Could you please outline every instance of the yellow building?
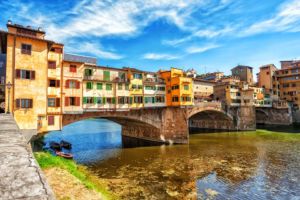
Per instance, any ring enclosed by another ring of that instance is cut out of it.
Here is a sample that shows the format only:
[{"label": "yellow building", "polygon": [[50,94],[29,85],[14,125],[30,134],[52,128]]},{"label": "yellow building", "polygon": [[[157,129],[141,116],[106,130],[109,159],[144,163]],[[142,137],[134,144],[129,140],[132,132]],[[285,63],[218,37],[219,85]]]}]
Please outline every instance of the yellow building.
[{"label": "yellow building", "polygon": [[130,104],[130,108],[140,108],[144,107],[144,100],[143,95],[144,97],[143,83],[144,73],[143,71],[132,68],[122,68],[125,69],[127,72],[128,78],[130,82],[129,86]]},{"label": "yellow building", "polygon": [[[11,83],[12,85],[11,89],[6,88],[5,92],[6,96],[5,99],[7,103],[6,110],[12,112],[16,121],[21,129],[37,129],[38,131],[51,130],[57,130],[61,128],[61,107],[61,86],[60,86],[63,45],[45,39],[45,32],[40,29],[34,29],[30,27],[26,27],[16,24],[12,24],[10,20],[7,25],[8,32],[5,32],[7,40],[6,79],[6,84]],[[50,87],[50,80],[55,80],[55,84],[54,88]],[[51,99],[51,106],[48,106],[48,98],[54,98],[54,103]],[[48,69],[50,65],[54,69]]]},{"label": "yellow building", "polygon": [[167,106],[186,106],[193,105],[193,97],[194,99],[193,92],[193,82],[192,78],[186,77],[182,69],[171,68],[171,70],[165,71],[159,71],[160,76],[165,80],[166,86],[166,102]]}]

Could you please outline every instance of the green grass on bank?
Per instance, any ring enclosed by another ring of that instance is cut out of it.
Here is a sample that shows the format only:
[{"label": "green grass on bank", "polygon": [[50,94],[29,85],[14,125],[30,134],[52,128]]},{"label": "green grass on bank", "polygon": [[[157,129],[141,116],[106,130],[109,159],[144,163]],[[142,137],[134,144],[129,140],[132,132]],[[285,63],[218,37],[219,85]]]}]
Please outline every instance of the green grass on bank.
[{"label": "green grass on bank", "polygon": [[113,199],[117,199],[117,197],[110,193],[106,188],[105,184],[100,182],[95,176],[90,175],[90,174],[86,169],[85,167],[76,164],[73,160],[69,160],[56,156],[51,155],[50,153],[42,152],[35,152],[34,155],[41,168],[44,169],[56,167],[67,170],[68,172],[74,176],[83,184],[89,189],[93,189],[100,193],[102,197],[108,200]]},{"label": "green grass on bank", "polygon": [[300,141],[300,134],[298,133],[294,133],[286,132],[282,131],[281,133],[280,129],[278,132],[261,129],[257,129],[254,133],[259,136],[263,138],[269,139],[267,138],[273,139],[284,140],[291,141],[296,140]]}]

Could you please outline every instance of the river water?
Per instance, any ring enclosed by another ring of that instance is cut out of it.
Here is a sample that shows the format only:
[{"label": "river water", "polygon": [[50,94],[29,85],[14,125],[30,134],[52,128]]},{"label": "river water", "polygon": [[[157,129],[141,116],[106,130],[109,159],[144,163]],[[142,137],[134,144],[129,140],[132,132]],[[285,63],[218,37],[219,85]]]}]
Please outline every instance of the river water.
[{"label": "river water", "polygon": [[44,142],[66,140],[73,144],[72,152],[76,162],[87,166],[89,170],[107,183],[111,191],[119,195],[121,199],[225,199],[291,199],[296,200],[300,199],[300,130],[294,129],[292,134],[261,131],[253,132],[225,133],[211,133],[191,134],[189,145],[169,145],[124,148],[122,144],[121,127],[113,122],[103,119],[90,119],[71,124],[60,131],[54,131],[49,133],[43,138]]}]

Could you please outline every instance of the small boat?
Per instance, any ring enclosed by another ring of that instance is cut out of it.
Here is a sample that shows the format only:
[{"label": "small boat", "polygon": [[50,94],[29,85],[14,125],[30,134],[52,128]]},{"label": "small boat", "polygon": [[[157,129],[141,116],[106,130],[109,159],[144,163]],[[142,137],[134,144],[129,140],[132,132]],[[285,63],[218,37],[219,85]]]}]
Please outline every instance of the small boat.
[{"label": "small boat", "polygon": [[72,144],[69,142],[62,140],[61,139],[60,145],[61,147],[67,149],[71,149],[72,148]]},{"label": "small boat", "polygon": [[67,153],[60,151],[56,151],[56,155],[67,159],[73,159],[73,155],[71,153]]},{"label": "small boat", "polygon": [[60,151],[61,149],[61,147],[59,143],[53,141],[49,143],[51,144],[49,145],[51,149],[58,150]]}]

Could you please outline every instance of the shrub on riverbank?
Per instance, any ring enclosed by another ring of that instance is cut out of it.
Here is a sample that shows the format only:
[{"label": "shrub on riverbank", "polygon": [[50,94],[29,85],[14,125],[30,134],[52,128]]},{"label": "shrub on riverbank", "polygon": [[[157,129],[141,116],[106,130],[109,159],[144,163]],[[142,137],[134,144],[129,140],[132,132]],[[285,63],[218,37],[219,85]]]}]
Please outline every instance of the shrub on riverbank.
[{"label": "shrub on riverbank", "polygon": [[36,159],[42,169],[57,168],[57,167],[65,170],[71,174],[79,180],[86,188],[94,190],[100,193],[101,195],[104,199],[116,199],[116,197],[109,192],[106,188],[106,185],[100,181],[97,177],[93,176],[88,172],[84,166],[77,165],[74,161],[65,159],[60,157],[54,156],[49,153],[43,152],[37,152],[39,153],[34,153]]}]

